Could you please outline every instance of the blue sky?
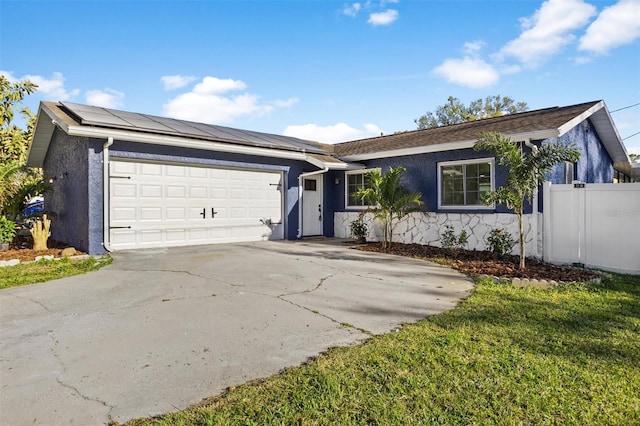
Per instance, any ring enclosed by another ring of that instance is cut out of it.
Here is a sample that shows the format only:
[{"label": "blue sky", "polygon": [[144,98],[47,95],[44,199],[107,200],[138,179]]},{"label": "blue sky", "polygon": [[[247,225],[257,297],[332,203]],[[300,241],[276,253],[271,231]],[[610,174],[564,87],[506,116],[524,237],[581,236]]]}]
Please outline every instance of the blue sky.
[{"label": "blue sky", "polygon": [[[40,85],[38,93],[29,97],[25,104],[35,109],[39,100],[75,102],[333,142],[415,129],[414,119],[454,96],[466,103],[479,98],[498,94],[529,103],[530,110],[604,99],[610,111],[640,103],[640,0],[454,1],[210,1],[57,1],[3,0],[0,4],[0,72],[13,80],[28,78]],[[640,131],[640,105],[611,113],[630,153],[640,153],[640,135],[626,138]]]}]

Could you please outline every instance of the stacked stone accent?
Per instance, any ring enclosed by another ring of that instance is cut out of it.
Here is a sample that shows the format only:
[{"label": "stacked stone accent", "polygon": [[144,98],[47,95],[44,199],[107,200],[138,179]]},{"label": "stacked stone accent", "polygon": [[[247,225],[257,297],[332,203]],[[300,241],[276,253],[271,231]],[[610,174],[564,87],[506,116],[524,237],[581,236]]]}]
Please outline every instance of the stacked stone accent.
[{"label": "stacked stone accent", "polygon": [[[453,226],[457,235],[464,229],[468,235],[468,243],[466,248],[470,250],[487,250],[486,239],[492,228],[499,228],[506,229],[513,237],[517,241],[519,237],[518,224],[518,218],[515,214],[503,213],[451,213],[417,212],[407,216],[395,225],[393,242],[423,244],[441,247],[441,235],[445,230],[445,225]],[[542,256],[541,226],[537,226],[537,233],[532,225],[532,219],[541,225],[540,213],[533,215],[525,215],[526,256],[538,257]],[[350,238],[350,222],[359,219],[359,212],[336,212],[334,218],[334,237],[339,238]],[[368,241],[381,241],[382,231],[378,221],[374,219],[372,214],[366,214],[363,218],[369,229]],[[518,244],[512,249],[512,254],[518,254]]]}]

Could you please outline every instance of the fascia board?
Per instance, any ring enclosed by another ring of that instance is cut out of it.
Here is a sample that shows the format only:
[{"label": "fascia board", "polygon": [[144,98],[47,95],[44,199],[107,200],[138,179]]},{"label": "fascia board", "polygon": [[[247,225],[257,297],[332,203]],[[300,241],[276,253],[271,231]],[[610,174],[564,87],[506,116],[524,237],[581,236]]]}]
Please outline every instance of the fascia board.
[{"label": "fascia board", "polygon": [[581,114],[575,117],[569,121],[558,128],[559,136],[563,135],[585,120],[590,117],[596,112],[604,107],[604,103],[605,102],[601,101],[596,104]]},{"label": "fascia board", "polygon": [[41,102],[38,112],[36,122],[34,126],[34,137],[29,149],[27,156],[27,161],[26,165],[29,167],[35,167],[39,168],[43,167],[44,162],[53,134],[55,130],[55,126],[60,124],[56,120],[56,115]]},{"label": "fascia board", "polygon": [[112,137],[116,140],[169,146],[189,148],[212,151],[242,154],[304,161],[308,161],[308,156],[302,152],[292,152],[262,148],[251,147],[190,139],[181,138],[163,135],[148,134],[111,129],[107,130],[93,127],[77,126],[68,126],[67,133],[74,136],[79,136],[99,138],[105,138]]}]

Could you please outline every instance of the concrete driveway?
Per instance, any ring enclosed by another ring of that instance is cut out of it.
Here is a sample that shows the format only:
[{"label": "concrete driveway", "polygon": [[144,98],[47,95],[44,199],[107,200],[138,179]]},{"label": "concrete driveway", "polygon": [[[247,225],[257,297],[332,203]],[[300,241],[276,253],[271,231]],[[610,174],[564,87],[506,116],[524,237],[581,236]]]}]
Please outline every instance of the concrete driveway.
[{"label": "concrete driveway", "polygon": [[472,289],[472,281],[454,271],[422,261],[352,250],[345,244],[332,239],[327,242],[270,242],[148,250],[114,253],[114,264],[93,273],[35,285],[0,290],[0,424],[14,425],[103,424],[178,410],[249,380],[272,375],[286,367],[298,365],[331,347],[356,343],[374,334],[385,333],[401,325],[453,308]]}]

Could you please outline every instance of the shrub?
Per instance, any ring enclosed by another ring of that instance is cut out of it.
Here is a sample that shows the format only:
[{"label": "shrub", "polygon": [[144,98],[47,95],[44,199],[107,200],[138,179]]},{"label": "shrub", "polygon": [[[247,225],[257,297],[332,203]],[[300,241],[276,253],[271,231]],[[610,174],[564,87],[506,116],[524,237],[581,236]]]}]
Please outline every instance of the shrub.
[{"label": "shrub", "polygon": [[0,216],[0,243],[10,243],[16,235],[16,224],[5,216]]},{"label": "shrub", "polygon": [[351,222],[350,227],[351,233],[351,237],[357,240],[361,240],[362,241],[366,240],[366,237],[368,233],[368,228],[366,224],[360,219]]},{"label": "shrub", "polygon": [[460,234],[456,236],[453,226],[449,225],[445,225],[445,231],[441,235],[441,239],[442,247],[446,249],[453,249],[451,248],[461,249],[465,247],[467,243],[468,239],[468,235],[466,231],[462,230]]},{"label": "shrub", "polygon": [[515,245],[516,241],[509,232],[508,233],[505,229],[493,228],[486,239],[486,243],[490,251],[494,253],[499,256],[503,256],[506,254],[510,253],[512,249]]}]

